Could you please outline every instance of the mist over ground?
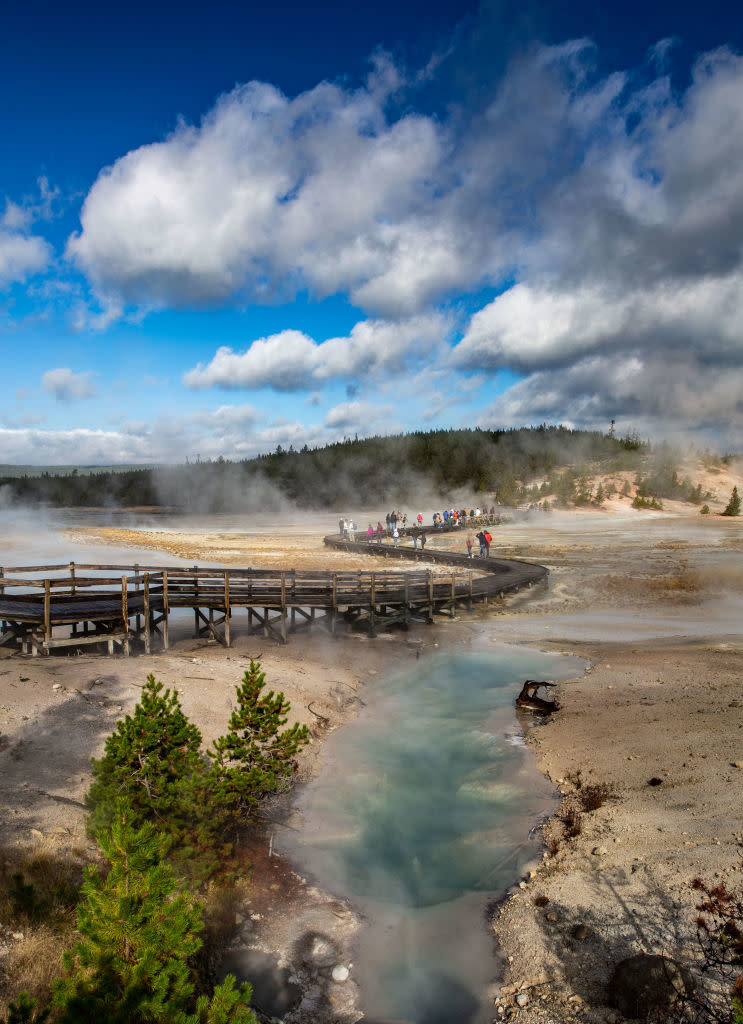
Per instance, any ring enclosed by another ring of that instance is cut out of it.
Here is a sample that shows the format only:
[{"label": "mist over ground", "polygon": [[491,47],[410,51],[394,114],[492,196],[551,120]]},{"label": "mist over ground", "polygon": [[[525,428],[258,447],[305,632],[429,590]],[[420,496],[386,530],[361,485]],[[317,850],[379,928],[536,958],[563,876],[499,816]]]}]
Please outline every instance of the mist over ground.
[{"label": "mist over ground", "polygon": [[492,502],[508,505],[535,499],[525,489],[537,479],[545,494],[558,484],[549,478],[566,466],[576,478],[593,467],[609,471],[639,469],[651,446],[632,434],[620,439],[612,435],[544,425],[512,430],[443,430],[348,440],[321,448],[283,449],[249,460],[233,462],[222,459],[120,471],[112,468],[57,474],[0,476],[0,491],[6,504],[104,508],[160,506],[196,513],[238,512],[273,515],[301,513],[309,509],[338,510],[419,504],[432,507]]}]

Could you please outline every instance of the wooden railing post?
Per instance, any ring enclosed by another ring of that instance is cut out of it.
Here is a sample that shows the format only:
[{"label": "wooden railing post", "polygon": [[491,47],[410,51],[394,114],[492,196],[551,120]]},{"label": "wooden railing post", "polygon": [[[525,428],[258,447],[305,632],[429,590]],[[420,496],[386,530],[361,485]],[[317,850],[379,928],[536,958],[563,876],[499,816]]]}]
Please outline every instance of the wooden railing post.
[{"label": "wooden railing post", "polygon": [[194,576],[194,623],[195,621],[194,630],[194,637],[199,637],[199,614],[198,607],[199,589],[198,566],[193,566]]},{"label": "wooden railing post", "polygon": [[149,655],[151,651],[151,628],[150,605],[150,576],[149,572],[144,572],[144,625],[145,647],[145,652]]},{"label": "wooden railing post", "polygon": [[[140,590],[140,581],[139,566],[136,562],[134,566],[135,593],[138,594]],[[141,621],[139,611],[136,611],[135,624],[136,635],[139,635],[141,628]]]},{"label": "wooden railing post", "polygon": [[45,641],[47,642],[51,640],[51,619],[50,598],[51,590],[50,581],[48,578],[44,580],[44,633]]},{"label": "wooden railing post", "polygon": [[128,657],[129,651],[129,645],[128,632],[129,628],[128,621],[129,616],[128,609],[128,604],[127,577],[123,576],[121,581],[122,589],[122,615],[124,634],[124,652]]},{"label": "wooden railing post", "polygon": [[225,616],[225,645],[230,648],[230,587],[229,570],[225,570],[224,575],[224,594]]},{"label": "wooden railing post", "polygon": [[163,645],[165,650],[169,650],[169,620],[168,577],[167,570],[163,570],[162,574],[163,582],[163,612],[164,616],[163,625]]},{"label": "wooden railing post", "polygon": [[286,643],[287,638],[286,605],[286,574],[284,570],[281,573],[281,635],[284,643]]},{"label": "wooden railing post", "polygon": [[71,561],[69,566],[70,570],[71,588],[71,595],[75,595],[75,565],[74,561]]}]

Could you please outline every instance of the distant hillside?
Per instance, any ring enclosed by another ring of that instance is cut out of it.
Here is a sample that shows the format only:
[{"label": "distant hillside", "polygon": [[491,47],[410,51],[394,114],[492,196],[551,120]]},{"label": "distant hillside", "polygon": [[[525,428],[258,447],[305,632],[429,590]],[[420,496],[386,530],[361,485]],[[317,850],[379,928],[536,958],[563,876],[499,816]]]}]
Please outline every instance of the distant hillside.
[{"label": "distant hillside", "polygon": [[0,497],[5,504],[104,507],[167,506],[195,512],[245,512],[275,514],[285,508],[336,510],[415,503],[445,504],[476,500],[508,505],[547,499],[566,505],[597,502],[594,478],[622,474],[633,479],[633,489],[651,497],[701,501],[705,493],[679,472],[677,457],[664,445],[654,452],[650,445],[633,435],[622,437],[545,425],[512,430],[442,430],[345,441],[317,449],[282,450],[236,463],[223,459],[177,466],[56,472],[0,474]]}]

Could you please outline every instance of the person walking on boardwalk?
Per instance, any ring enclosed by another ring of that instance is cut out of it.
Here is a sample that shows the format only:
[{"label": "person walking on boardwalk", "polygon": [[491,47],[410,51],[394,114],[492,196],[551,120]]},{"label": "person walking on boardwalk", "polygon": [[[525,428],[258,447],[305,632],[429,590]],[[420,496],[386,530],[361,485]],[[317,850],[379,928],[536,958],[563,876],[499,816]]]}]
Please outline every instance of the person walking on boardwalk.
[{"label": "person walking on boardwalk", "polygon": [[423,551],[425,548],[425,546],[427,538],[425,532],[421,532],[420,536],[420,540],[421,550]]},{"label": "person walking on boardwalk", "polygon": [[479,553],[480,557],[484,557],[486,552],[486,544],[485,535],[482,530],[476,534],[476,537],[479,542],[480,546],[480,551]]},{"label": "person walking on boardwalk", "polygon": [[375,534],[375,530],[372,524],[369,523],[366,535],[367,543],[371,543],[373,539]]},{"label": "person walking on boardwalk", "polygon": [[486,557],[489,557],[490,553],[490,547],[492,540],[492,536],[486,529],[483,533],[486,547],[485,554]]},{"label": "person walking on boardwalk", "polygon": [[418,544],[418,538],[416,532],[412,532],[412,537],[414,550],[417,550]]},{"label": "person walking on boardwalk", "polygon": [[396,525],[393,531],[393,539],[394,547],[397,548],[399,541],[399,533]]},{"label": "person walking on boardwalk", "polygon": [[472,559],[472,549],[473,541],[471,536],[468,536],[466,540],[467,552],[469,558]]},{"label": "person walking on boardwalk", "polygon": [[384,532],[384,530],[382,526],[381,521],[378,521],[376,531],[376,536],[377,544],[381,544]]}]

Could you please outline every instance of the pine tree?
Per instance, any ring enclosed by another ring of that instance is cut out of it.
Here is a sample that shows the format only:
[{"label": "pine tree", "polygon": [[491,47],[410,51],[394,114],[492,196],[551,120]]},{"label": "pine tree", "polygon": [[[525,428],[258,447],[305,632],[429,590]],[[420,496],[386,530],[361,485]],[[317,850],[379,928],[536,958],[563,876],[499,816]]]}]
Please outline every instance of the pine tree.
[{"label": "pine tree", "polygon": [[188,719],[181,709],[177,691],[163,690],[163,685],[149,675],[133,714],[118,722],[115,731],[107,739],[103,758],[91,762],[94,780],[86,797],[86,804],[90,808],[89,829],[93,834],[111,825],[114,810],[121,800],[129,806],[129,823],[136,829],[146,822],[156,824],[168,852],[187,869],[206,877],[215,866],[214,856],[207,865],[200,859],[210,847],[214,833],[208,806],[208,767],[200,753],[201,733]]},{"label": "pine tree", "polygon": [[121,805],[109,832],[100,832],[97,838],[112,867],[105,878],[96,868],[90,870],[81,890],[84,900],[78,911],[78,930],[82,938],[63,960],[68,975],[56,984],[55,999],[65,1008],[61,1019],[66,1024],[87,1019],[114,1022],[140,1019],[169,1021],[174,1014],[185,1009],[194,990],[186,960],[200,948],[201,912],[191,897],[180,892],[170,867],[162,859],[162,844],[153,826],[147,823],[138,828],[129,823],[127,806]]},{"label": "pine tree", "polygon": [[251,659],[250,666],[236,690],[237,708],[231,715],[228,733],[215,741],[208,753],[213,762],[212,779],[215,800],[229,813],[234,828],[253,813],[260,800],[277,790],[297,769],[295,755],[308,739],[307,727],[296,724],[282,732],[290,707],[282,692],[262,694],[266,677],[259,663]]},{"label": "pine tree", "polygon": [[234,978],[228,978],[211,998],[194,999],[194,986],[188,961],[201,946],[202,912],[191,892],[180,889],[171,869],[162,859],[163,845],[153,826],[148,823],[135,829],[128,820],[129,811],[122,803],[110,830],[99,834],[98,840],[112,867],[105,877],[95,868],[90,870],[81,890],[85,901],[78,909],[79,942],[63,959],[66,975],[54,985],[54,1001],[61,1007],[60,1024],[80,1024],[91,1021],[105,1021],[109,1024],[217,1024],[222,1020],[231,1024],[257,1024],[249,1008],[250,986],[234,990]]},{"label": "pine tree", "polygon": [[721,514],[725,516],[736,516],[740,515],[741,507],[741,498],[738,492],[737,486],[734,486],[729,503]]}]

